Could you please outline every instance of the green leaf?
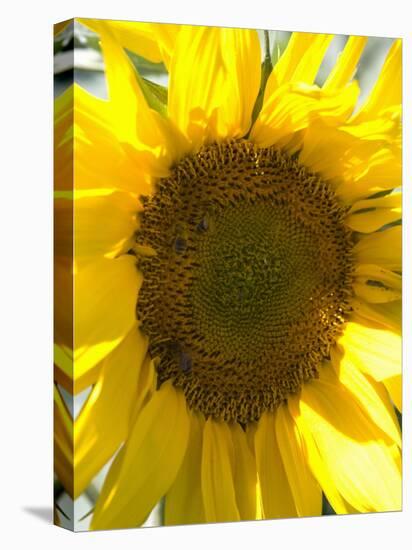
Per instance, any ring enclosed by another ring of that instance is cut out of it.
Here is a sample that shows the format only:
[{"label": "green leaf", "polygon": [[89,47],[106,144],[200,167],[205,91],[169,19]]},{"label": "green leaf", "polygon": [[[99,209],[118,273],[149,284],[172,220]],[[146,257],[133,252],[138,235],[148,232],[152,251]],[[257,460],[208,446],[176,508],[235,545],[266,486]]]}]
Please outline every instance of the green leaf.
[{"label": "green leaf", "polygon": [[146,79],[142,77],[137,73],[138,82],[145,98],[150,108],[154,109],[161,114],[165,116],[167,113],[167,89]]},{"label": "green leaf", "polygon": [[[150,108],[151,108],[163,115],[167,115],[167,110],[168,92],[167,88],[151,81],[140,74],[145,73],[147,68],[149,73],[153,74],[153,71],[151,71],[147,61],[143,59],[144,63],[143,68],[140,67],[142,58],[126,49],[126,51],[134,66],[137,80],[145,98]],[[152,66],[164,66],[161,64],[149,64]]]},{"label": "green leaf", "polygon": [[151,94],[157,98],[164,106],[166,106],[168,102],[168,91],[167,87],[162,86],[149,80],[145,78],[141,77],[141,79],[146,87],[150,90]]},{"label": "green leaf", "polygon": [[265,56],[263,61],[261,65],[261,80],[260,87],[255,103],[252,113],[251,129],[256,120],[262,107],[263,103],[264,94],[267,82],[273,68],[270,51],[270,44],[269,33],[266,29],[264,32],[265,44]]},{"label": "green leaf", "polygon": [[252,127],[259,114],[263,104],[263,100],[267,81],[270,74],[272,70],[272,65],[270,61],[266,57],[261,66],[261,83],[258,95],[256,99],[252,114]]},{"label": "green leaf", "polygon": [[143,75],[152,74],[157,74],[159,75],[163,74],[167,74],[167,71],[163,63],[154,63],[140,56],[131,50],[125,49],[134,66],[136,67],[139,73]]}]

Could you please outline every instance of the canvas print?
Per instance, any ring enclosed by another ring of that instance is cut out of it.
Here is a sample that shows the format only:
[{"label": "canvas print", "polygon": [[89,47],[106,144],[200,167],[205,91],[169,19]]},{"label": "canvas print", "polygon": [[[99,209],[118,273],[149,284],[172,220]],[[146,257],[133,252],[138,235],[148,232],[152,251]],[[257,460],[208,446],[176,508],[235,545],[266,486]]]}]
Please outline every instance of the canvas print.
[{"label": "canvas print", "polygon": [[401,182],[401,101],[402,47],[400,39],[89,19],[74,19],[56,25],[54,35],[55,341],[54,398],[55,524],[78,531],[397,511],[401,510],[401,347],[402,269]]}]

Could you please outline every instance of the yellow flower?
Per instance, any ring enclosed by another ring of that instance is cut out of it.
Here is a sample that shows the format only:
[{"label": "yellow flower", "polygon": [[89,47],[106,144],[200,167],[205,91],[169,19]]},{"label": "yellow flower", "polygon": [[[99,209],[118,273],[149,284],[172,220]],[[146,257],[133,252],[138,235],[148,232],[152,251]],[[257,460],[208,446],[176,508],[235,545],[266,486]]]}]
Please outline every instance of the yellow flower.
[{"label": "yellow flower", "polygon": [[[401,43],[395,40],[372,92],[357,112],[359,86],[353,76],[367,39],[350,37],[322,88],[313,83],[332,36],[294,33],[267,80],[260,111],[251,119],[261,84],[261,51],[256,31],[199,27],[84,21],[100,35],[108,88],[108,101],[98,99],[76,85],[56,100],[56,331],[56,382],[75,394],[92,385],[92,390],[73,426],[56,389],[56,471],[67,491],[76,499],[110,458],[115,456],[96,504],[91,526],[94,530],[140,526],[158,501],[165,496],[165,525],[315,515],[322,514],[322,491],[337,513],[399,510],[401,506],[401,436],[394,406],[401,410],[401,140],[400,135]],[[150,94],[123,48],[139,51],[140,38],[146,58],[165,63],[169,73],[167,106],[162,113],[150,108]]]}]

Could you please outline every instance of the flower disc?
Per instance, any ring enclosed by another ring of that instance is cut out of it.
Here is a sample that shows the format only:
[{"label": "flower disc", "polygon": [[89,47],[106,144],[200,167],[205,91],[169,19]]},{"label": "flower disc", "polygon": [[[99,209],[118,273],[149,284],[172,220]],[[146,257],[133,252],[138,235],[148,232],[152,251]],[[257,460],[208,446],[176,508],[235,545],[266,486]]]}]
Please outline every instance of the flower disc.
[{"label": "flower disc", "polygon": [[243,423],[258,420],[263,411],[272,410],[298,390],[303,382],[316,376],[323,360],[328,357],[331,344],[336,340],[349,307],[352,272],[352,241],[350,232],[342,223],[346,212],[327,183],[301,166],[297,160],[273,148],[259,148],[243,140],[205,146],[196,154],[184,159],[174,167],[169,178],[159,179],[154,196],[143,199],[144,206],[136,239],[138,252],[148,246],[154,253],[140,257],[139,266],[143,274],[143,283],[139,294],[138,315],[150,343],[150,352],[156,363],[159,385],[169,379],[183,390],[190,407],[214,418]]}]

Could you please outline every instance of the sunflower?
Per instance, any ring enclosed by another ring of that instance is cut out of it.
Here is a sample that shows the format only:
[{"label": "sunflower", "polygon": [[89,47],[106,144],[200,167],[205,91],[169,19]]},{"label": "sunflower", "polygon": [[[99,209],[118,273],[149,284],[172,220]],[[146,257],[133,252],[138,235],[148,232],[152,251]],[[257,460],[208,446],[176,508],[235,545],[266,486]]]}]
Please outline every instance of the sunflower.
[{"label": "sunflower", "polygon": [[[321,515],[323,494],[337,514],[399,510],[401,506],[401,437],[396,409],[401,410],[401,42],[395,39],[371,93],[359,108],[359,85],[353,77],[367,38],[350,36],[322,87],[313,83],[333,35],[294,33],[273,68],[261,70],[261,51],[257,32],[250,30],[84,20],[100,36],[109,100],[98,99],[75,84],[55,101],[56,222],[56,472],[69,494],[76,499],[106,463],[112,460],[93,512],[91,529],[127,528],[142,525],[157,502],[163,499],[165,525]],[[126,49],[167,67],[168,90],[160,90],[141,78]],[[60,394],[60,386],[75,394],[92,387],[79,416],[73,421]]]}]

